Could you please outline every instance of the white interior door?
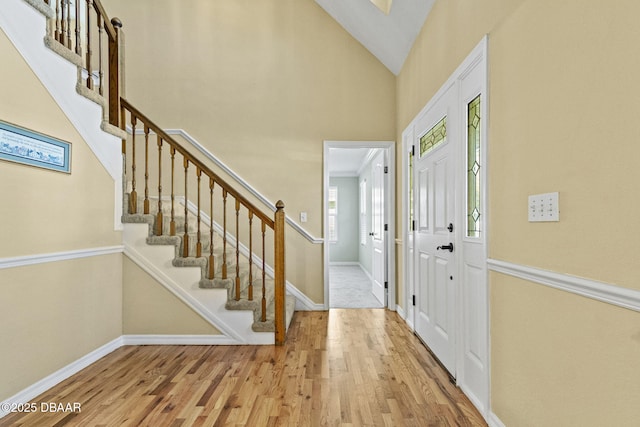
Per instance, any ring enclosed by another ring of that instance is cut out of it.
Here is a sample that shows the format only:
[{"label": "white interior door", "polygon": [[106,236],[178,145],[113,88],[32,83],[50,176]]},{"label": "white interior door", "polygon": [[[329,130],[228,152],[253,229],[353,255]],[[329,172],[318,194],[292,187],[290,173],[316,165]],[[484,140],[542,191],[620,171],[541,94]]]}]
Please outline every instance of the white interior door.
[{"label": "white interior door", "polygon": [[452,85],[416,122],[416,150],[415,163],[414,198],[416,206],[416,224],[414,250],[416,274],[415,278],[416,292],[416,332],[454,377],[456,373],[456,300],[454,280],[456,274],[455,225],[455,114],[452,115],[455,89]]},{"label": "white interior door", "polygon": [[372,246],[373,253],[372,268],[372,292],[377,299],[386,307],[387,303],[387,295],[385,287],[386,275],[386,234],[384,229],[385,219],[384,186],[384,151],[379,149],[372,161]]}]

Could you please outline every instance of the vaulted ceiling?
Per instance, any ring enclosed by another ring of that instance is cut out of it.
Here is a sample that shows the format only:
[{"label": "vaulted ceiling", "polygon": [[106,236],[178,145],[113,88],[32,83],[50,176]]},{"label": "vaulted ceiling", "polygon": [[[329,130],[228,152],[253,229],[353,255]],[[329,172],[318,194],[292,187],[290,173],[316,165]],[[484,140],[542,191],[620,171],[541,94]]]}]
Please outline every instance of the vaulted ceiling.
[{"label": "vaulted ceiling", "polygon": [[320,6],[391,71],[396,75],[399,74],[415,40],[422,27],[435,0],[393,0],[387,15],[370,0],[315,0]]}]

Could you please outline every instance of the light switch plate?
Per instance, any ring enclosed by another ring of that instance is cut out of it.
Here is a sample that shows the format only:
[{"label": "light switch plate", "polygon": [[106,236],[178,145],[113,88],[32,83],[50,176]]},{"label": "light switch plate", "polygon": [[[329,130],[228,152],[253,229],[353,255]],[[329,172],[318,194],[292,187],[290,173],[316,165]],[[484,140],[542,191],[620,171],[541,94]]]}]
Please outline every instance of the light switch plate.
[{"label": "light switch plate", "polygon": [[528,218],[529,222],[555,222],[559,221],[559,195],[558,191],[553,193],[547,193],[528,196]]},{"label": "light switch plate", "polygon": [[300,222],[302,223],[306,223],[307,221],[307,212],[300,212]]}]

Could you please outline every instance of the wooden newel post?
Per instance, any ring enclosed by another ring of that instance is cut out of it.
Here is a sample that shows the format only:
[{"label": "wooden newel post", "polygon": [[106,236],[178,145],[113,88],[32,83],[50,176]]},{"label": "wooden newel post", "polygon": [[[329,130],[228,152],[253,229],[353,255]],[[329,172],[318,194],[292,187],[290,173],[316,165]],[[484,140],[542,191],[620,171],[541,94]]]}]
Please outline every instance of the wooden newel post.
[{"label": "wooden newel post", "polygon": [[119,127],[120,97],[120,49],[119,42],[122,23],[118,18],[113,18],[111,22],[115,30],[115,37],[109,36],[108,48],[109,58],[109,123],[114,126]]},{"label": "wooden newel post", "polygon": [[275,275],[274,279],[275,285],[275,317],[274,321],[275,327],[275,345],[284,345],[286,338],[286,324],[285,301],[285,236],[284,232],[285,226],[285,219],[284,204],[280,199],[276,204],[277,209],[275,213],[274,224],[274,263]]}]

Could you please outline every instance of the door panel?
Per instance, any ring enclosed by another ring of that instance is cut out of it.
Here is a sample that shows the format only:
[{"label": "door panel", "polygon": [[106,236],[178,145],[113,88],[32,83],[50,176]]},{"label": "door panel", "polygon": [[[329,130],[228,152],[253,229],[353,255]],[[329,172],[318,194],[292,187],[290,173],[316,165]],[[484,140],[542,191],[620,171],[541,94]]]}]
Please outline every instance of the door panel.
[{"label": "door panel", "polygon": [[448,214],[448,184],[447,180],[448,176],[448,158],[445,157],[435,163],[434,202],[435,223],[434,225],[436,233],[442,233],[446,229]]},{"label": "door panel", "polygon": [[417,122],[416,133],[421,148],[420,155],[415,161],[416,185],[414,198],[418,200],[419,226],[415,233],[415,244],[419,257],[420,271],[416,278],[415,287],[418,294],[416,332],[452,375],[456,374],[455,351],[456,325],[455,318],[456,308],[453,278],[455,271],[455,253],[443,248],[455,241],[454,233],[447,228],[449,224],[454,222],[455,207],[454,180],[454,171],[452,157],[455,133],[452,129],[455,122],[450,116],[449,111],[453,98],[453,89],[449,89]]},{"label": "door panel", "polygon": [[385,287],[386,275],[386,262],[385,247],[386,237],[384,229],[385,220],[384,209],[384,152],[381,149],[372,160],[372,193],[373,241],[373,272],[372,292],[377,299],[386,307],[387,303],[387,296]]}]

